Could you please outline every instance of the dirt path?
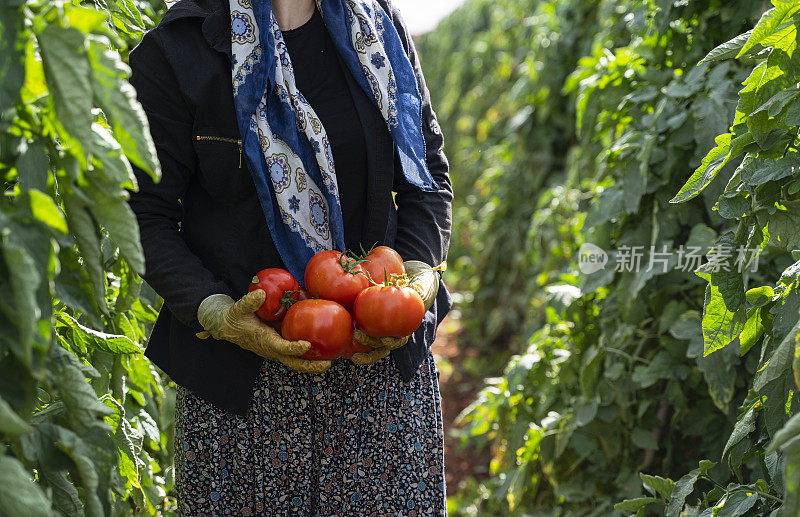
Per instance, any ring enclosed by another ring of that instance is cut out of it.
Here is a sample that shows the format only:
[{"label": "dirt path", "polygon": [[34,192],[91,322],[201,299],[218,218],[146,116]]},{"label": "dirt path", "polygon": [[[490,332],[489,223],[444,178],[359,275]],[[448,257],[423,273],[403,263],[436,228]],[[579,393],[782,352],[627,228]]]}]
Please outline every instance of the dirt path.
[{"label": "dirt path", "polygon": [[487,451],[479,452],[473,447],[463,447],[460,439],[452,434],[458,426],[454,422],[463,409],[473,402],[477,394],[483,386],[483,379],[477,378],[466,372],[462,366],[466,358],[476,355],[468,349],[460,348],[457,340],[462,328],[458,320],[447,317],[442,323],[437,334],[437,339],[431,346],[440,372],[440,381],[445,437],[445,474],[448,496],[453,495],[459,491],[459,485],[461,481],[470,477],[481,479],[487,476],[489,457]]}]

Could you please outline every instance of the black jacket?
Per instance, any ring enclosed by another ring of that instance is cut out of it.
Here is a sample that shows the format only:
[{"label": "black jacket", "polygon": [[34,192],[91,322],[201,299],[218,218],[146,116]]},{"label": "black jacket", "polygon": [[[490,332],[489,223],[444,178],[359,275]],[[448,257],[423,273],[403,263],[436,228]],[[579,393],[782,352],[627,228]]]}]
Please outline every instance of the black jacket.
[{"label": "black jacket", "polygon": [[[243,165],[232,96],[230,22],[228,0],[182,0],[168,10],[158,27],[147,33],[130,55],[131,81],[147,114],[162,170],[162,180],[156,184],[138,169],[139,191],[131,195],[130,204],[138,219],[146,261],[145,279],[166,301],[149,339],[146,355],[179,384],[228,411],[244,415],[251,404],[252,393],[263,359],[226,341],[197,339],[195,333],[201,330],[196,314],[200,302],[211,294],[224,293],[236,299],[245,294],[253,274],[264,268],[284,265],[271,238],[247,166]],[[445,260],[450,234],[452,192],[442,138],[410,35],[394,8],[385,0],[379,0],[397,28],[415,70],[422,95],[423,128],[429,169],[440,190],[426,193],[409,184],[401,171],[392,140],[380,113],[348,72],[349,86],[368,141],[368,215],[361,242],[386,244],[395,248],[405,260],[416,259],[434,265]],[[442,284],[436,302],[408,345],[391,353],[402,376],[408,381],[427,354],[437,326],[452,305],[451,298]]]}]

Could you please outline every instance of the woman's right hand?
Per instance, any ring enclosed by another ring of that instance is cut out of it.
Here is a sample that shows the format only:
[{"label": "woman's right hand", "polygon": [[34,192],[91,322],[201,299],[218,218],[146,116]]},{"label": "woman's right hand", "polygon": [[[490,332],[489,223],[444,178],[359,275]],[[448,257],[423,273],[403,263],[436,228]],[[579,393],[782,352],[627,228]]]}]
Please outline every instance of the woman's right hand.
[{"label": "woman's right hand", "polygon": [[306,360],[298,357],[310,349],[311,345],[306,341],[290,341],[282,338],[278,332],[258,318],[255,312],[263,304],[266,294],[263,290],[259,289],[251,292],[235,302],[230,296],[219,294],[210,296],[203,301],[198,309],[198,319],[205,330],[197,335],[201,338],[212,337],[219,340],[226,340],[267,359],[277,360],[293,370],[314,374],[321,373],[331,367],[331,361]]}]

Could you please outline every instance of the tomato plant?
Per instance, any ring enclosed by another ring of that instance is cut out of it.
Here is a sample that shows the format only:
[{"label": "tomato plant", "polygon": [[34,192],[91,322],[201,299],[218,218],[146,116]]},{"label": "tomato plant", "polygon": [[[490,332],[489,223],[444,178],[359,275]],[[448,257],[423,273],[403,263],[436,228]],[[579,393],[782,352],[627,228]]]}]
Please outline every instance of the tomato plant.
[{"label": "tomato plant", "polygon": [[277,321],[283,318],[286,312],[286,307],[290,300],[298,301],[303,299],[299,284],[288,271],[277,268],[269,268],[258,272],[249,285],[248,293],[258,289],[264,290],[266,294],[265,301],[256,313],[263,321]]},{"label": "tomato plant", "polygon": [[137,187],[132,164],[157,179],[161,173],[146,118],[128,81],[127,53],[167,8],[161,1],[100,0],[93,2],[0,1],[0,183],[0,464],[0,514],[11,517],[49,515],[166,515],[174,510],[171,444],[175,386],[144,357],[143,349],[162,301],[138,276],[145,268],[136,219],[126,202],[128,191]]},{"label": "tomato plant", "polygon": [[350,346],[353,335],[353,320],[348,311],[341,305],[330,300],[314,299],[307,299],[293,304],[288,310],[282,322],[281,333],[284,338],[290,340],[304,340],[311,343],[312,348],[300,357],[305,359],[316,360],[330,360],[340,357],[344,349]]},{"label": "tomato plant", "polygon": [[391,337],[400,338],[412,334],[420,325],[424,317],[425,310],[422,299],[416,291],[409,287],[400,287],[389,285],[379,285],[369,287],[361,292],[355,299],[353,313],[358,326],[369,335],[375,337]]},{"label": "tomato plant", "polygon": [[[800,122],[797,39],[800,5],[797,1],[699,0],[691,2],[628,0],[478,0],[465,5],[419,42],[421,60],[448,146],[456,192],[470,192],[454,199],[454,231],[449,260],[456,265],[465,333],[483,357],[474,373],[488,382],[462,419],[464,442],[491,450],[490,477],[472,481],[452,502],[457,515],[792,515],[800,515],[799,364],[796,338],[800,305],[797,147]],[[698,273],[678,269],[679,250],[701,247],[703,256],[713,244],[726,260]],[[591,243],[605,251],[609,265],[591,274],[580,269],[581,245]],[[736,270],[738,246],[756,250],[758,269]],[[637,244],[645,249],[641,268],[616,268]],[[673,255],[667,270],[647,266],[648,255],[665,249]]]},{"label": "tomato plant", "polygon": [[368,281],[359,262],[343,253],[333,250],[318,252],[311,258],[306,267],[304,275],[305,286],[309,296],[337,302],[350,310],[357,295],[368,286]]}]

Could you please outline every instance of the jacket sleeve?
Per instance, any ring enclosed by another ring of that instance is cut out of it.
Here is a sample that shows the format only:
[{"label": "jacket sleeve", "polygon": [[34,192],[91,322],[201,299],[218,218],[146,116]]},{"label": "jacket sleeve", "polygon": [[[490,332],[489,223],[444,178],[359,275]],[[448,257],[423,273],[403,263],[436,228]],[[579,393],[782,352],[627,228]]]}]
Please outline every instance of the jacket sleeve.
[{"label": "jacket sleeve", "polygon": [[131,82],[147,116],[162,172],[161,180],[157,184],[144,172],[133,167],[140,187],[138,192],[132,193],[129,203],[137,218],[145,257],[146,269],[143,277],[164,300],[166,308],[182,323],[197,330],[203,330],[197,319],[197,309],[204,298],[217,292],[232,295],[227,285],[214,277],[187,245],[180,232],[183,211],[181,201],[196,171],[196,159],[192,144],[193,117],[181,94],[173,71],[164,55],[156,31],[150,31],[130,54],[129,61],[132,71]]},{"label": "jacket sleeve", "polygon": [[394,190],[396,192],[395,201],[398,211],[397,232],[395,248],[405,260],[419,260],[435,267],[446,259],[449,244],[452,218],[451,205],[453,194],[449,173],[449,165],[443,150],[444,140],[434,112],[431,105],[430,94],[426,85],[413,40],[397,9],[386,0],[380,0],[382,5],[391,19],[405,48],[415,73],[421,97],[422,121],[422,131],[426,146],[426,163],[439,190],[430,192],[424,191],[409,183],[401,172],[398,162],[395,167]]}]

